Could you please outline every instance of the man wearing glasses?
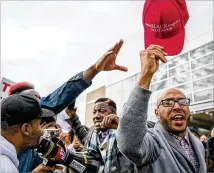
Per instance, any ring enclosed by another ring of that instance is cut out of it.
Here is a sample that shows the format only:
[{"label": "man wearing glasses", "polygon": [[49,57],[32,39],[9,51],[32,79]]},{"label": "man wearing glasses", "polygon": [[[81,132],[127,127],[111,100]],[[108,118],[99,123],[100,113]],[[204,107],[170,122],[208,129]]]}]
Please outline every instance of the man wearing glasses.
[{"label": "man wearing glasses", "polygon": [[166,63],[167,61],[165,57],[167,54],[162,46],[152,45],[140,53],[141,65],[141,73],[138,81],[138,85],[134,88],[126,104],[124,105],[118,129],[117,139],[119,150],[129,159],[135,164],[137,172],[150,173],[205,173],[206,171],[205,159],[204,158],[205,152],[202,144],[196,137],[192,135],[187,125],[190,118],[190,109],[189,111],[190,100],[180,91],[176,89],[168,89],[160,95],[157,101],[157,107],[155,110],[155,114],[159,121],[155,125],[155,127],[151,129],[147,127],[147,112],[149,100],[152,91],[149,91],[150,83],[154,74],[157,70],[159,66],[159,61]]}]

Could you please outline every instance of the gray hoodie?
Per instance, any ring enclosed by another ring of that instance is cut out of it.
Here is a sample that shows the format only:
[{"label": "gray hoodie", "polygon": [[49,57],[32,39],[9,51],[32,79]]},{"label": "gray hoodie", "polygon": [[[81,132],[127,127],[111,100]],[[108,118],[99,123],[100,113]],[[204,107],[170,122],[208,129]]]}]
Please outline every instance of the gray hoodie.
[{"label": "gray hoodie", "polygon": [[19,162],[17,158],[17,155],[15,147],[8,141],[2,136],[0,136],[0,167],[1,173],[14,173],[18,172],[18,166]]}]

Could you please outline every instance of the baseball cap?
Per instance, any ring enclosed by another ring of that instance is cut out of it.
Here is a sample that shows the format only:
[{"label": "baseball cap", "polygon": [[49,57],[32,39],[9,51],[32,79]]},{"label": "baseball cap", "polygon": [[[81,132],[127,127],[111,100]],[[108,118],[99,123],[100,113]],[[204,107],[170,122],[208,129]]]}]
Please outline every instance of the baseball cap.
[{"label": "baseball cap", "polygon": [[185,35],[185,26],[189,18],[189,16],[185,0],[146,0],[144,6],[142,20],[144,28],[144,40],[145,48],[152,44],[159,45],[164,47],[164,51],[168,53],[170,56],[179,54],[182,50],[184,45]]},{"label": "baseball cap", "polygon": [[52,116],[55,114],[51,111],[45,110],[44,113],[40,104],[34,94],[27,92],[29,93],[26,93],[14,94],[2,100],[1,105],[1,124],[2,126],[5,125],[9,126],[14,125],[23,124],[32,120],[36,118],[40,118],[45,117]]}]

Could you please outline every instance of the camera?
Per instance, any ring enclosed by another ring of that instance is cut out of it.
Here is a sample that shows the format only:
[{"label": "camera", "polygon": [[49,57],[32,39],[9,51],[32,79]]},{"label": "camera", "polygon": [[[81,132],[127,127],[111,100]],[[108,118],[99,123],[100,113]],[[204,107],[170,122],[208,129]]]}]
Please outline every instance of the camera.
[{"label": "camera", "polygon": [[46,138],[51,139],[53,137],[59,137],[59,129],[44,129],[44,134],[42,135]]},{"label": "camera", "polygon": [[57,138],[54,137],[50,140],[46,138],[42,137],[41,137],[40,141],[39,146],[36,151],[41,155],[42,158],[46,158],[47,160],[47,165],[52,166],[56,165],[57,164],[61,164],[66,166],[70,168],[73,172],[80,173],[92,173],[90,172],[100,173],[103,171],[104,167],[103,168],[102,158],[100,158],[100,155],[93,150],[88,150],[84,152],[73,152],[69,150],[64,146],[62,141]]}]

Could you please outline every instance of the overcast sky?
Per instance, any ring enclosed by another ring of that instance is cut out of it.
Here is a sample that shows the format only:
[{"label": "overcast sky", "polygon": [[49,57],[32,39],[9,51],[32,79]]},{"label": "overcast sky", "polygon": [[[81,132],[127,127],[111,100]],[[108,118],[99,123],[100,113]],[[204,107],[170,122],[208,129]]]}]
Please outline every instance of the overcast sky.
[{"label": "overcast sky", "polygon": [[[100,74],[93,81],[93,85],[85,93],[103,85],[108,85],[132,75],[140,71],[139,58],[139,54],[140,50],[144,49],[142,18],[142,13],[144,1],[118,1],[114,2],[110,1],[79,1],[16,1],[3,1],[1,4],[1,78],[5,77],[15,82],[28,81],[33,83],[42,96],[45,96],[71,77],[77,73],[84,70],[92,64],[96,62],[114,43],[120,39],[124,39],[124,44],[117,59],[118,64],[127,66],[129,70],[127,73],[121,72],[108,72]],[[189,10],[190,18],[186,27],[186,40],[194,39],[203,33],[210,32],[213,28],[213,1],[188,1],[187,5]],[[85,104],[83,96],[80,100],[82,106]]]}]

